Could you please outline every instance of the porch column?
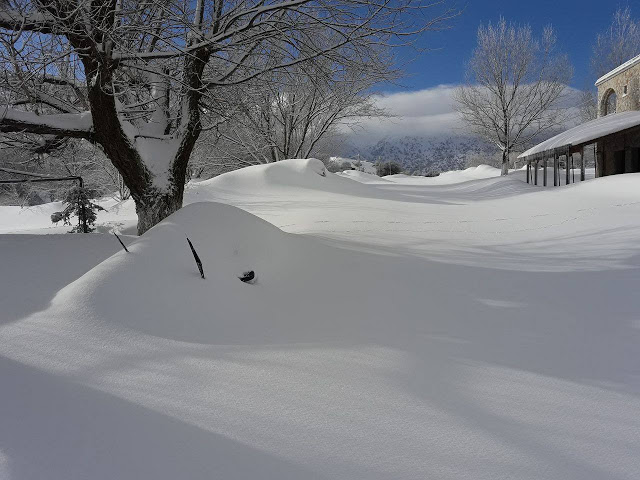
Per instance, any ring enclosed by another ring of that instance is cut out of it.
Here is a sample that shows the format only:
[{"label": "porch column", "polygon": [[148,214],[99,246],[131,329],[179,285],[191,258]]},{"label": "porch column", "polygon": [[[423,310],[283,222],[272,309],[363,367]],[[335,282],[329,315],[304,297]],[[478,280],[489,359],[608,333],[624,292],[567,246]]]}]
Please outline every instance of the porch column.
[{"label": "porch column", "polygon": [[586,176],[585,155],[585,147],[583,146],[581,150],[581,166],[580,181],[584,181]]},{"label": "porch column", "polygon": [[623,173],[630,173],[634,171],[633,164],[633,152],[631,147],[626,145],[625,150],[625,172]]},{"label": "porch column", "polygon": [[570,156],[568,152],[565,156],[565,175],[565,185],[568,185],[570,182]]},{"label": "porch column", "polygon": [[596,177],[600,177],[605,176],[604,163],[604,146],[603,142],[597,142],[595,150],[596,151],[595,156]]},{"label": "porch column", "polygon": [[545,154],[543,161],[543,186],[547,187],[547,157]]}]

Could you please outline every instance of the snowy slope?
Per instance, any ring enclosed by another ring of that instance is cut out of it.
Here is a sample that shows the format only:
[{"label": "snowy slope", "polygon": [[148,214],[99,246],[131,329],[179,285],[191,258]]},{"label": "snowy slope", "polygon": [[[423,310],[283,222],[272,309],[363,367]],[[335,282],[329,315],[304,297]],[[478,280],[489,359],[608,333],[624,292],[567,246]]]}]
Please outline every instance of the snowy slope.
[{"label": "snowy slope", "polygon": [[357,181],[361,183],[384,183],[389,182],[384,177],[380,177],[374,173],[369,173],[353,170],[347,170],[342,172],[338,172],[337,175],[351,179]]},{"label": "snowy slope", "polygon": [[[47,308],[51,300],[58,291],[84,274],[98,264],[121,249],[120,245],[112,235],[93,234],[89,235],[59,235],[0,235],[0,260],[2,267],[0,277],[0,325],[20,319],[32,312]],[[121,236],[125,244],[131,243],[133,237]]]},{"label": "snowy slope", "polygon": [[[118,252],[29,311],[22,311],[0,326],[0,478],[17,479],[250,479],[423,479],[634,479],[640,477],[640,358],[640,297],[632,293],[640,278],[640,202],[637,197],[640,174],[611,177],[555,189],[540,189],[513,178],[494,177],[440,185],[383,182],[369,185],[324,172],[320,162],[311,160],[252,167],[189,187],[186,207],[132,243],[130,254]],[[206,280],[200,279],[184,237],[188,234],[205,264]],[[249,286],[235,278],[248,268],[257,271],[258,283]]]},{"label": "snowy slope", "polygon": [[[28,233],[55,234],[68,233],[72,227],[61,223],[55,224],[51,223],[51,215],[63,209],[62,202],[54,202],[41,205],[25,207],[15,206],[0,206],[0,234],[13,233]],[[98,220],[96,224],[96,231],[103,233],[114,231],[126,234],[136,234],[137,219],[133,199],[121,202],[110,198],[105,198],[96,202],[107,210],[98,212]]]},{"label": "snowy slope", "polygon": [[384,177],[393,182],[404,184],[429,185],[448,185],[475,180],[497,177],[501,174],[501,170],[487,165],[481,165],[476,167],[472,167],[462,170],[453,170],[441,173],[434,177],[409,176],[401,174]]}]

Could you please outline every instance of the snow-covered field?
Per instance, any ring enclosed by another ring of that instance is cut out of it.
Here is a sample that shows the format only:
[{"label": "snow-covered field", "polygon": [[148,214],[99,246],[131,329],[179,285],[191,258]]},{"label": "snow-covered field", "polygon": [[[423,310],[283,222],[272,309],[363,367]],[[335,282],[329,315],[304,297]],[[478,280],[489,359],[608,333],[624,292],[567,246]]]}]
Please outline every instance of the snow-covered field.
[{"label": "snow-covered field", "polygon": [[[5,479],[391,479],[640,479],[640,335],[640,174],[609,177],[554,189],[526,185],[521,170],[504,179],[487,166],[429,179],[397,176],[380,179],[363,173],[329,174],[320,162],[298,160],[244,169],[188,186],[185,208],[138,239],[127,237],[129,255],[106,233],[83,236],[41,235],[65,230],[49,227],[50,204],[24,211],[0,206],[0,233],[0,247],[0,478]],[[99,217],[102,233],[114,228],[128,234],[135,221],[132,203],[110,203],[111,210]],[[184,236],[188,234],[204,263],[206,279],[200,279]],[[258,274],[255,285],[241,283],[237,277],[250,268]]]}]

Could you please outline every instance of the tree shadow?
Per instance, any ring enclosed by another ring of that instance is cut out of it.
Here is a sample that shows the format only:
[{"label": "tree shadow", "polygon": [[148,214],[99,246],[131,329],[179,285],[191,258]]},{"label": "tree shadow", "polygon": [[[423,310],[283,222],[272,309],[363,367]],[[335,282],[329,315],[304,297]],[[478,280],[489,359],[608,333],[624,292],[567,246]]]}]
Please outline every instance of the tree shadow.
[{"label": "tree shadow", "polygon": [[148,479],[250,479],[255,478],[300,479],[324,478],[321,474],[310,470],[226,437],[58,376],[45,373],[1,357],[0,362],[0,376],[2,383],[0,426],[0,451],[7,459],[8,477],[15,480],[50,478],[106,480],[143,478]]},{"label": "tree shadow", "polygon": [[[113,235],[92,234],[88,235],[80,234],[33,235],[21,234],[0,235],[0,261],[2,265],[2,274],[0,274],[0,325],[15,321],[46,308],[58,291],[77,279],[105,259],[122,249]],[[132,237],[122,237],[124,244],[132,243]]]}]

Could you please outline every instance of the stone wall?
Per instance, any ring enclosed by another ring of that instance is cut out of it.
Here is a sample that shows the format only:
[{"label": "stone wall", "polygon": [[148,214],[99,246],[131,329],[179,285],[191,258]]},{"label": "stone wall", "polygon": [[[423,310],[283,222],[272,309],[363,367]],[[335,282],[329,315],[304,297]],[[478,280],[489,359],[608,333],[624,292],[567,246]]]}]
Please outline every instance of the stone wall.
[{"label": "stone wall", "polygon": [[[604,116],[606,112],[605,107],[607,99],[611,91],[615,92],[617,100],[616,112],[620,112],[636,110],[640,110],[640,61],[634,65],[611,78],[598,85],[598,116]],[[627,95],[624,94],[624,86],[627,85]]]}]

